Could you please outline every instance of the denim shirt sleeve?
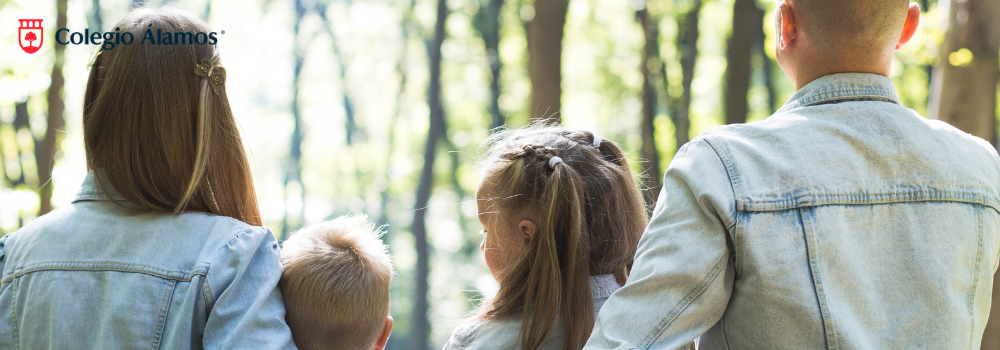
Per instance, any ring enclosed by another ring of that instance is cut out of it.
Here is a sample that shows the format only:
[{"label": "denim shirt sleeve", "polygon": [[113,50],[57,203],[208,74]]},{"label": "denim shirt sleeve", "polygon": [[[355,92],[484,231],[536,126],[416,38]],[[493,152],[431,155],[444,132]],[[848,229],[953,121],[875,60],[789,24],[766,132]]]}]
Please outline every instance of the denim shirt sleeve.
[{"label": "denim shirt sleeve", "polygon": [[209,295],[215,302],[209,301],[210,311],[204,334],[204,345],[206,349],[295,349],[285,318],[285,310],[280,291],[277,286],[281,273],[278,243],[267,228],[253,227],[237,233],[218,251],[208,273]]},{"label": "denim shirt sleeve", "polygon": [[442,350],[461,350],[465,348],[464,342],[458,339],[458,334],[454,333],[449,337]]},{"label": "denim shirt sleeve", "polygon": [[640,240],[633,268],[626,284],[609,298],[598,315],[593,332],[584,349],[681,349],[710,328],[721,318],[732,292],[734,268],[730,260],[733,254],[727,231],[735,224],[735,201],[732,183],[720,156],[703,137],[697,137],[680,149],[665,174],[664,183],[648,227]]}]

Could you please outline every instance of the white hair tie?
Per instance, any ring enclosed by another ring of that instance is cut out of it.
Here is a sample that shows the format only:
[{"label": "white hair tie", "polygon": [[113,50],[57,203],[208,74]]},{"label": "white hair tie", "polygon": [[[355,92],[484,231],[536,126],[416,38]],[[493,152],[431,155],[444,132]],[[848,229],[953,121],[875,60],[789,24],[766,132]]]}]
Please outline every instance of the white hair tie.
[{"label": "white hair tie", "polygon": [[562,158],[561,158],[557,156],[553,156],[553,157],[549,159],[548,163],[549,167],[554,169],[556,164],[562,163],[563,162]]},{"label": "white hair tie", "polygon": [[592,134],[594,139],[592,144],[594,148],[599,148],[601,144],[602,140],[600,137],[595,134]]}]

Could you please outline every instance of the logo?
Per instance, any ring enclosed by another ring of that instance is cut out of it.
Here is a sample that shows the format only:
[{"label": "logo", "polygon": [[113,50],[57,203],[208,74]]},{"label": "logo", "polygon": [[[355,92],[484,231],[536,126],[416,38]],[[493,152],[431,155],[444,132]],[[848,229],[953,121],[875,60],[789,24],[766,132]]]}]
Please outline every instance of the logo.
[{"label": "logo", "polygon": [[[67,28],[58,29],[55,34],[56,43],[60,45],[100,45],[102,50],[113,50],[116,45],[131,45],[137,38],[130,32],[121,32],[117,26],[114,32],[90,32],[88,28],[83,32],[73,32]],[[163,45],[217,45],[218,37],[216,32],[171,32],[156,28],[155,35],[152,28],[147,28],[138,44]],[[226,34],[223,29],[220,34]]]},{"label": "logo", "polygon": [[32,54],[38,51],[41,47],[43,40],[43,36],[42,19],[19,19],[20,25],[18,33],[19,33],[19,38],[18,42],[23,51],[29,54]]}]

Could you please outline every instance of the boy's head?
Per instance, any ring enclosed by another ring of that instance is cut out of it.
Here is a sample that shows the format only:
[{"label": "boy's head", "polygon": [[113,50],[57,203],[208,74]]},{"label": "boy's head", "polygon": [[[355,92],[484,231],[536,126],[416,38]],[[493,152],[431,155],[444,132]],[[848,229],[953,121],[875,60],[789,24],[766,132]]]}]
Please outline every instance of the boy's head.
[{"label": "boy's head", "polygon": [[292,331],[295,344],[301,349],[335,349],[366,350],[383,349],[392,327],[392,319],[389,315],[390,285],[393,272],[390,257],[385,246],[378,238],[378,229],[363,216],[348,216],[304,228],[284,242],[280,257],[283,269],[280,284],[286,308],[286,319]]},{"label": "boy's head", "polygon": [[864,72],[888,75],[893,50],[901,48],[915,33],[919,20],[920,11],[918,5],[904,0],[779,0],[775,14],[776,35],[776,54],[779,65],[800,87],[821,76],[841,72]]}]

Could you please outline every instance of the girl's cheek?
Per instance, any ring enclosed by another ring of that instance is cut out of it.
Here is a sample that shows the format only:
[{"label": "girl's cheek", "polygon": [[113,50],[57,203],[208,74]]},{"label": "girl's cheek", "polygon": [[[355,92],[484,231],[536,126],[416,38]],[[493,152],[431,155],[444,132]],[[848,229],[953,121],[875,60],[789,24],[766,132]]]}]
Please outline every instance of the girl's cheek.
[{"label": "girl's cheek", "polygon": [[496,259],[496,249],[484,249],[484,257],[489,271],[496,281],[500,283],[502,279],[501,272],[501,266],[498,266]]}]

